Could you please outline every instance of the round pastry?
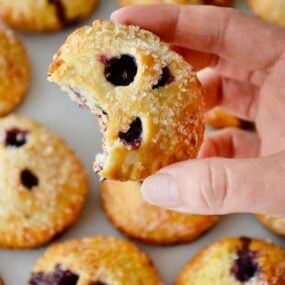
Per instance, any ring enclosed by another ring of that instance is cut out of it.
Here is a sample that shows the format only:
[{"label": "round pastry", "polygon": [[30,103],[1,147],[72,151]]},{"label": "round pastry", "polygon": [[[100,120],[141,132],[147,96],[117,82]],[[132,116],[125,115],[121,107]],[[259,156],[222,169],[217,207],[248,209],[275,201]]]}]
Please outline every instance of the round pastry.
[{"label": "round pastry", "polygon": [[254,14],[267,21],[281,26],[285,27],[285,1],[283,0],[248,0],[249,6]]},{"label": "round pastry", "polygon": [[254,285],[275,284],[285,284],[285,250],[282,248],[265,241],[243,237],[241,238],[226,238],[211,245],[200,251],[185,267],[180,274],[175,285],[186,285],[190,284],[209,285],[230,285],[250,284]]},{"label": "round pastry", "polygon": [[166,4],[176,4],[183,5],[181,4],[187,5],[192,4],[190,5],[204,4],[211,5],[226,6],[230,6],[233,4],[233,0],[119,0],[119,5],[122,6],[130,5],[147,4],[163,3]]},{"label": "round pastry", "polygon": [[15,248],[27,248],[36,247],[44,244],[53,238],[73,223],[79,215],[87,192],[87,177],[84,169],[74,152],[60,139],[43,126],[27,118],[11,115],[0,120],[0,187],[1,191],[0,200],[0,247]]},{"label": "round pastry", "polygon": [[33,32],[52,31],[58,30],[76,23],[86,18],[93,10],[98,0],[20,0],[0,0],[0,18],[13,27],[21,30]]},{"label": "round pastry", "polygon": [[206,118],[205,116],[206,122],[207,124],[214,128],[220,129],[218,128],[233,127],[241,127],[242,123],[242,121],[236,117],[228,113],[221,108],[222,107],[216,106],[218,107],[215,107],[206,113]]},{"label": "round pastry", "polygon": [[285,236],[285,219],[283,218],[266,215],[259,214],[257,217],[262,224],[266,226],[269,229],[276,234],[280,235]]},{"label": "round pastry", "polygon": [[146,243],[167,245],[192,241],[197,238],[203,233],[212,227],[218,220],[218,216],[188,215],[168,210],[151,205],[144,201],[141,195],[139,182],[123,182],[107,180],[101,184],[101,191],[103,206],[108,217],[113,224],[121,231],[130,237]]},{"label": "round pastry", "polygon": [[95,21],[92,27],[87,26],[77,30],[70,36],[55,57],[49,69],[49,80],[58,84],[70,94],[71,98],[86,106],[98,117],[101,130],[104,134],[103,145],[104,153],[97,156],[94,167],[101,177],[117,180],[137,180],[141,181],[164,166],[183,160],[195,158],[203,138],[204,130],[204,124],[203,115],[204,109],[202,88],[192,68],[181,56],[170,50],[168,45],[161,42],[157,36],[136,26],[128,26],[105,21]]},{"label": "round pastry", "polygon": [[22,101],[26,95],[30,77],[30,66],[27,54],[25,48],[19,40],[11,30],[7,29],[4,25],[0,24],[0,117],[6,115],[15,109]]},{"label": "round pastry", "polygon": [[33,269],[29,284],[34,285],[48,284],[57,285],[61,285],[66,284],[71,285],[75,284],[86,285],[139,285],[143,284],[154,285],[162,285],[157,273],[150,259],[132,243],[115,237],[95,237],[69,241],[51,246],[37,263]]}]

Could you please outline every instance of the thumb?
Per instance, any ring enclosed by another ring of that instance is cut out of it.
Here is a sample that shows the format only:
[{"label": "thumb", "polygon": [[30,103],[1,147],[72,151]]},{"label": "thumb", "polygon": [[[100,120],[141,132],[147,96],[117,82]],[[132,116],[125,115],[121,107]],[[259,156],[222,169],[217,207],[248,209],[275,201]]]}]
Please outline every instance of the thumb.
[{"label": "thumb", "polygon": [[263,213],[280,216],[285,216],[285,151],[278,154],[266,157],[251,159],[234,159],[216,158],[191,160],[171,165],[161,170],[155,175],[148,177],[144,182],[142,186],[142,193],[145,199],[152,204],[178,211],[194,214],[223,214],[240,212]]}]

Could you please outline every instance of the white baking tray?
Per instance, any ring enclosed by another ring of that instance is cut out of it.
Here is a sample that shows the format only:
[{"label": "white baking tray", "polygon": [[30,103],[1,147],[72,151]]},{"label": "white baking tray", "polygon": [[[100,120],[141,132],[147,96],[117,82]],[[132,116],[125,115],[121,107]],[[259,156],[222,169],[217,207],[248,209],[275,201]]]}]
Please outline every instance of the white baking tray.
[{"label": "white baking tray", "polygon": [[[112,235],[121,236],[109,222],[102,211],[100,205],[98,176],[92,172],[92,164],[95,154],[101,151],[100,143],[101,139],[96,120],[88,111],[79,109],[75,103],[71,101],[67,95],[60,91],[58,87],[47,82],[47,69],[53,55],[64,41],[68,34],[72,32],[72,28],[62,32],[49,34],[19,34],[26,45],[29,52],[33,68],[33,76],[28,98],[17,111],[20,114],[35,118],[63,137],[77,152],[89,173],[90,189],[86,204],[81,219],[64,234],[58,241],[62,241],[74,238],[97,235]],[[252,215],[230,215],[224,217],[218,225],[200,239],[192,244],[168,247],[146,246],[138,243],[139,247],[145,250],[152,258],[165,284],[172,284],[179,272],[185,264],[200,248],[225,236],[238,236],[242,235],[253,236],[270,239],[279,244],[285,244],[284,240],[273,235],[263,228]],[[0,272],[6,285],[20,285],[27,284],[32,267],[36,261],[44,252],[45,248],[22,251],[0,250]],[[108,19],[111,12],[117,8],[116,0],[101,0],[101,4],[90,19],[85,23],[90,23],[94,18]],[[246,9],[245,1],[238,1],[237,6],[242,9]]]}]

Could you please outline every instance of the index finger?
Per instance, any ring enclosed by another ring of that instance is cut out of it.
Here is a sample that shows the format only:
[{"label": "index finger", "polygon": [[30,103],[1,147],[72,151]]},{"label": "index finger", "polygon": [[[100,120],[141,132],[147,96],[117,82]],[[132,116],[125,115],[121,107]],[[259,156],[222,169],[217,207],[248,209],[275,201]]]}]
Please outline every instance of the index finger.
[{"label": "index finger", "polygon": [[245,67],[249,69],[269,71],[285,52],[285,30],[273,25],[268,24],[233,9],[208,6],[189,6],[167,5],[145,5],[141,6],[131,6],[120,9],[112,14],[112,19],[118,22],[137,25],[155,33],[168,42],[179,46],[206,53],[215,54],[238,65]]}]

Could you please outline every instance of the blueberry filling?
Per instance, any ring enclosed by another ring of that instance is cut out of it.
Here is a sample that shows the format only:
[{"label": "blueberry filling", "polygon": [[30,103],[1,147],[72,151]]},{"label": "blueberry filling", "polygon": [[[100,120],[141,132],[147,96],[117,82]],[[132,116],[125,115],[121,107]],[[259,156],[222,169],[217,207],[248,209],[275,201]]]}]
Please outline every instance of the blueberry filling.
[{"label": "blueberry filling", "polygon": [[32,285],[43,285],[47,284],[45,282],[45,277],[43,272],[38,272],[36,273],[32,273],[31,277],[29,281],[29,284]]},{"label": "blueberry filling", "polygon": [[137,73],[137,65],[136,60],[133,56],[126,54],[125,54],[115,57],[110,58],[112,59],[107,60],[105,57],[101,56],[99,60],[105,65],[105,69],[104,73],[106,80],[116,86],[127,86],[131,84],[134,80],[135,77]]},{"label": "blueberry filling", "polygon": [[52,3],[55,7],[57,16],[60,22],[65,26],[67,23],[68,22],[65,14],[65,9],[63,4],[61,0],[48,0],[51,5]]},{"label": "blueberry filling", "polygon": [[128,131],[124,133],[125,132],[120,132],[119,135],[119,137],[124,144],[130,146],[135,149],[139,148],[141,144],[142,140],[141,133],[142,135],[142,124],[141,119],[137,117],[131,124]]},{"label": "blueberry filling", "polygon": [[242,244],[242,248],[237,251],[237,258],[235,259],[235,263],[232,268],[231,271],[235,276],[236,279],[241,282],[246,282],[248,281],[255,276],[258,272],[258,265],[256,261],[256,252],[250,250],[249,247],[251,240],[248,238],[243,237],[242,239],[241,237]]},{"label": "blueberry filling", "polygon": [[54,5],[54,6],[56,10],[56,14],[59,21],[62,25],[63,26],[65,27],[73,25],[79,22],[80,18],[68,19],[66,15],[65,7],[62,0],[48,0],[50,4]]},{"label": "blueberry filling", "polygon": [[20,177],[22,185],[26,188],[30,190],[31,190],[35,187],[37,187],[39,183],[38,178],[28,169],[26,169],[22,171]]},{"label": "blueberry filling", "polygon": [[5,145],[6,147],[10,146],[11,147],[15,147],[17,148],[22,146],[26,144],[28,131],[24,131],[17,128],[13,128],[7,131],[6,130]]},{"label": "blueberry filling", "polygon": [[170,84],[170,83],[174,81],[174,78],[170,71],[169,66],[168,68],[167,66],[162,69],[162,73],[158,82],[158,83],[153,86],[152,89],[157,89],[161,87],[163,87]]},{"label": "blueberry filling", "polygon": [[33,273],[29,282],[30,285],[76,285],[78,280],[79,280],[79,276],[69,270],[64,270],[60,268],[60,265],[56,265],[54,272],[49,273],[45,274],[42,272],[37,273]]}]

